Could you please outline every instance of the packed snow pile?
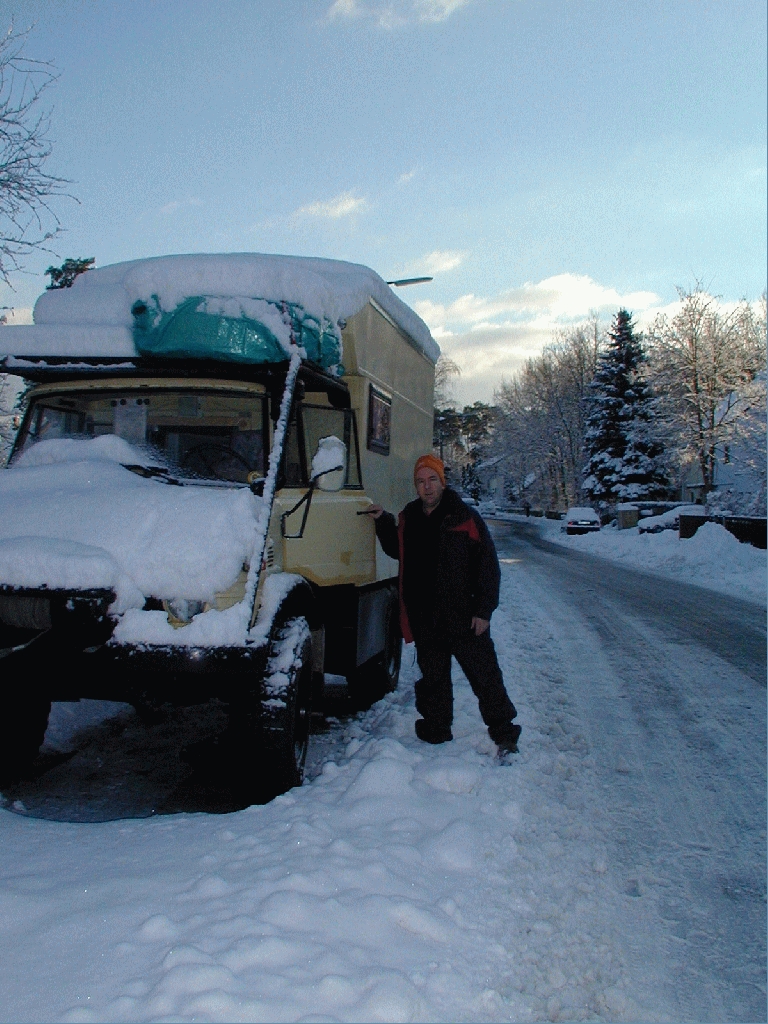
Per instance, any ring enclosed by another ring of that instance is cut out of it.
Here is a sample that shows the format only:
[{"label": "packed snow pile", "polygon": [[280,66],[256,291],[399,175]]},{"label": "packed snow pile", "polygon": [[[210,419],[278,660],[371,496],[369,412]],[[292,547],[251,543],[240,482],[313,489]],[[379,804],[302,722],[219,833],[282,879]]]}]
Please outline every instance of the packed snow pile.
[{"label": "packed snow pile", "polygon": [[692,538],[680,539],[676,531],[667,528],[658,533],[640,533],[638,528],[620,530],[605,528],[598,533],[570,536],[561,532],[559,524],[545,520],[536,520],[548,540],[682,582],[688,582],[737,597],[766,603],[767,566],[766,551],[740,542],[721,525],[709,522],[703,523]]},{"label": "packed snow pile", "polygon": [[118,614],[126,609],[144,604],[145,597],[130,577],[104,548],[75,541],[37,536],[15,536],[8,539],[0,539],[0,577],[5,585],[16,587],[86,590],[113,590],[116,599],[109,609]]},{"label": "packed snow pile", "polygon": [[71,288],[46,290],[36,301],[33,326],[7,327],[0,338],[0,354],[15,356],[123,356],[136,354],[131,341],[135,304],[151,302],[162,312],[171,313],[192,297],[205,297],[207,311],[222,315],[265,315],[282,339],[286,327],[272,304],[295,303],[319,321],[327,321],[334,325],[355,315],[373,298],[434,362],[440,353],[425,324],[372,269],[356,264],[319,258],[242,253],[162,256],[106,266],[77,276]]},{"label": "packed snow pile", "polygon": [[[654,991],[654,963],[635,970],[624,953],[623,930],[640,927],[639,903],[624,894],[596,822],[591,759],[583,733],[565,737],[516,693],[527,742],[514,766],[500,767],[467,682],[457,683],[455,741],[440,748],[420,743],[414,735],[413,681],[418,671],[406,656],[400,689],[347,727],[345,745],[312,782],[264,805],[223,817],[197,814],[81,825],[31,820],[0,810],[5,885],[14,904],[6,923],[7,951],[0,969],[7,1019],[82,1021],[404,1021],[669,1020],[664,997]],[[514,626],[500,622],[497,637],[505,671],[512,680],[517,655],[508,642]],[[542,642],[551,627],[546,619],[527,624],[526,635]],[[524,606],[523,589],[513,594],[505,582],[506,600]]]},{"label": "packed snow pile", "polygon": [[639,532],[660,532],[664,530],[678,530],[680,515],[691,516],[706,516],[706,509],[701,505],[693,505],[689,504],[678,506],[659,515],[644,517],[639,521],[638,528]]},{"label": "packed snow pile", "polygon": [[38,442],[0,475],[0,577],[4,584],[20,587],[80,588],[113,587],[118,595],[113,612],[124,612],[128,607],[141,608],[145,597],[207,601],[233,584],[252,553],[261,501],[245,488],[170,485],[159,478],[145,480],[120,464],[148,465],[147,455],[118,437],[106,436],[87,440],[55,440]]},{"label": "packed snow pile", "polygon": [[[688,1021],[765,1019],[764,898],[765,689],[698,644],[673,644],[630,617],[610,648],[584,611],[584,599],[518,558],[503,558],[501,604],[493,619],[494,643],[524,730],[514,765],[499,765],[467,681],[456,671],[454,741],[438,747],[418,742],[414,734],[416,664],[406,646],[399,688],[366,713],[330,727],[308,783],[268,804],[229,814],[155,813],[157,793],[141,791],[143,819],[133,817],[137,791],[120,781],[108,799],[121,818],[74,823],[42,820],[20,800],[0,810],[0,888],[4,901],[0,987],[3,1020],[89,1022],[159,1021]],[[55,705],[43,753],[74,750],[72,717],[92,726],[105,713],[87,702]],[[146,731],[126,708],[122,717],[104,723],[103,744],[139,746]]]}]

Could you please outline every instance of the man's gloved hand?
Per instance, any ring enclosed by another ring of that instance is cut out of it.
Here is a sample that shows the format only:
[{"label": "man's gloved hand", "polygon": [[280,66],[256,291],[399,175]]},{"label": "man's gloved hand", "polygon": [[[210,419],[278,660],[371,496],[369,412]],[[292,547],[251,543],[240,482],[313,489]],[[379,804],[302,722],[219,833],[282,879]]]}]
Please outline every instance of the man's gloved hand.
[{"label": "man's gloved hand", "polygon": [[369,515],[376,519],[380,518],[384,511],[382,506],[375,504],[371,504],[371,505],[357,513],[360,515]]}]

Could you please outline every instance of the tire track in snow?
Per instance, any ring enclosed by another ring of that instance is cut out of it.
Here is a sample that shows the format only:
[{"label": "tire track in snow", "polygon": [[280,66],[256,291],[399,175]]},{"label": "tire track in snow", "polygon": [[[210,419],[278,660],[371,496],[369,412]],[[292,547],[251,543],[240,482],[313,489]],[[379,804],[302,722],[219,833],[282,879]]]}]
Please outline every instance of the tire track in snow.
[{"label": "tire track in snow", "polygon": [[650,974],[683,1019],[762,1020],[765,1014],[764,872],[765,840],[765,791],[764,690],[711,651],[682,637],[677,644],[628,612],[600,587],[600,561],[582,571],[582,587],[573,586],[574,566],[558,580],[552,561],[512,542],[508,550],[523,560],[516,565],[518,599],[531,620],[550,622],[550,630],[539,635],[531,621],[518,645],[540,687],[536,699],[544,713],[557,715],[558,702],[565,700],[576,716],[569,726],[585,737],[595,757],[594,790],[617,887],[627,895],[626,951],[638,974]]}]

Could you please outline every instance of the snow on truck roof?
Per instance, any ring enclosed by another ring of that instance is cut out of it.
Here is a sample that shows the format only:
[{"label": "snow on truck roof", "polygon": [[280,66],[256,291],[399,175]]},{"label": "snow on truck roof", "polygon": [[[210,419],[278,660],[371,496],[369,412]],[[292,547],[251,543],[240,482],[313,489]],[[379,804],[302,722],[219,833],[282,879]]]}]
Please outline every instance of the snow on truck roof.
[{"label": "snow on truck roof", "polygon": [[365,266],[330,259],[248,253],[161,256],[105,266],[77,276],[71,288],[45,290],[34,306],[34,325],[4,327],[0,334],[0,357],[134,358],[140,355],[156,355],[223,358],[243,362],[271,362],[286,359],[293,343],[303,346],[309,359],[329,368],[342,362],[339,322],[352,317],[373,299],[428,359],[436,361],[440,351],[423,320],[396,296],[380,276]]}]

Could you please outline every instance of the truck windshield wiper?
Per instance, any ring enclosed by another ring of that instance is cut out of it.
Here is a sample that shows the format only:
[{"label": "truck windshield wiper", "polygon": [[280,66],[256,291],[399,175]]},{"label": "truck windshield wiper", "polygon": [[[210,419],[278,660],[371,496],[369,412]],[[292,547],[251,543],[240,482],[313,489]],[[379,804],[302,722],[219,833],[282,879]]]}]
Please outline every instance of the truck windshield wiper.
[{"label": "truck windshield wiper", "polygon": [[145,466],[138,464],[121,464],[122,467],[144,478],[156,478],[167,484],[181,486],[185,486],[182,482],[170,476],[169,472],[166,468],[153,466]]}]

